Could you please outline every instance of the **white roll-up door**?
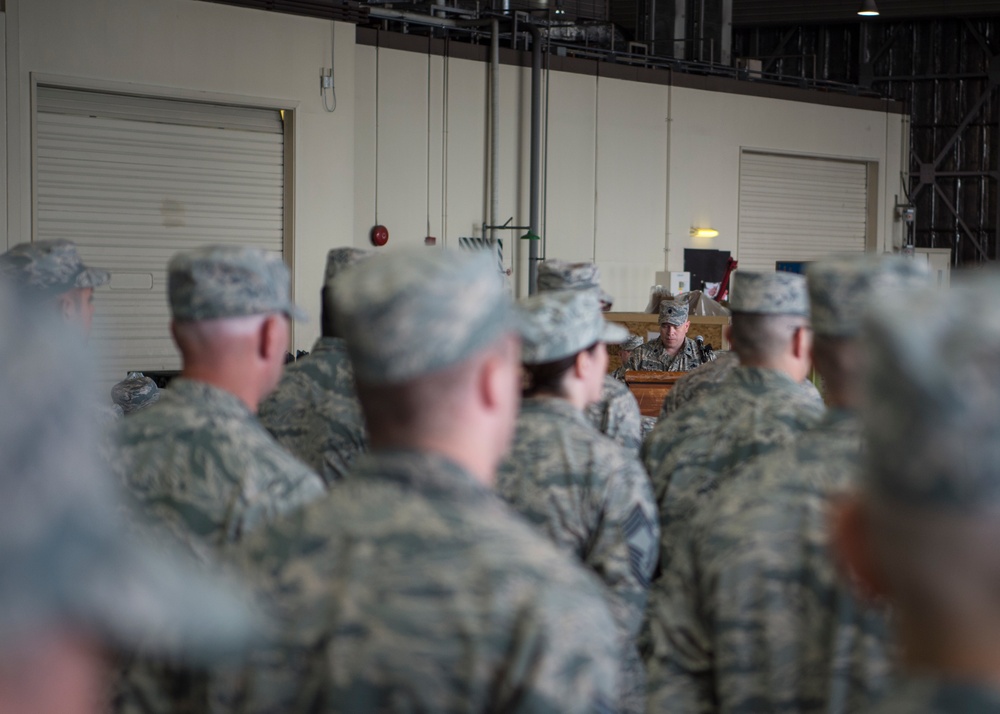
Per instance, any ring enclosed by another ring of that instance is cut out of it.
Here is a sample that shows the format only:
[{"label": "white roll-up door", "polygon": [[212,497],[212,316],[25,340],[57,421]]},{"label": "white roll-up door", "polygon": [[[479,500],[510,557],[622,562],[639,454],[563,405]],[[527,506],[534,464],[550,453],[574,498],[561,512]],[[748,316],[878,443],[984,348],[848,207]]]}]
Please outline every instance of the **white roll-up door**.
[{"label": "white roll-up door", "polygon": [[128,370],[178,369],[181,362],[169,336],[169,311],[166,296],[166,264],[175,252],[215,242],[254,246],[281,254],[283,250],[284,168],[283,124],[281,111],[38,86],[36,107],[35,168],[36,239],[73,239],[87,264],[111,270],[111,284],[98,290],[92,344],[101,358],[102,380],[109,385],[123,378]]},{"label": "white roll-up door", "polygon": [[773,271],[777,261],[808,261],[833,254],[865,252],[868,230],[868,164],[863,162],[742,151],[740,166],[740,194],[737,256],[740,270]]}]

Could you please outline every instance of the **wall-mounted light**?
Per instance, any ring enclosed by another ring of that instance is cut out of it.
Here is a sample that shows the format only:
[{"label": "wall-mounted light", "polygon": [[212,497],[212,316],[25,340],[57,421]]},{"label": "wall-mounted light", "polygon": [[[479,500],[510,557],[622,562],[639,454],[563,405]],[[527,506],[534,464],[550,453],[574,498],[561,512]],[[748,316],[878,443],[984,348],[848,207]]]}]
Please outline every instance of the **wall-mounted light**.
[{"label": "wall-mounted light", "polygon": [[868,17],[880,15],[876,5],[875,0],[863,0],[861,7],[858,11],[858,15]]},{"label": "wall-mounted light", "polygon": [[695,238],[713,238],[719,236],[719,231],[713,228],[691,228],[691,236]]}]

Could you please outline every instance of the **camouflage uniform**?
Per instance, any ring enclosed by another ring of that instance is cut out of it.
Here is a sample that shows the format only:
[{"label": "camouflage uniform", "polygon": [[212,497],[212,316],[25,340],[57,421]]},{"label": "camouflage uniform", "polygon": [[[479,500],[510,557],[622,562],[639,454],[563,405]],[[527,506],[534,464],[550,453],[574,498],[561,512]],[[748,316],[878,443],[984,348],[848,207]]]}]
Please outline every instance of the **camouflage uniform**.
[{"label": "camouflage uniform", "polygon": [[[664,570],[669,563],[671,548],[700,503],[747,461],[791,441],[802,431],[816,424],[823,413],[823,405],[815,394],[783,373],[769,369],[741,366],[734,369],[716,391],[659,423],[643,444],[643,461],[651,477],[660,515],[661,541],[660,565]],[[764,274],[741,273],[735,287],[743,287],[742,300],[732,302],[734,312],[808,315],[808,301],[802,276],[785,273]]]},{"label": "camouflage uniform", "polygon": [[[0,444],[0,653],[7,679],[17,670],[22,650],[28,651],[33,668],[42,660],[32,648],[35,642],[52,643],[63,632],[120,651],[142,650],[205,661],[246,648],[255,629],[249,610],[232,589],[207,576],[182,555],[137,538],[120,523],[121,497],[98,457],[90,396],[95,377],[89,361],[50,310],[42,310],[11,289],[4,277],[0,281]],[[30,676],[45,685],[46,673],[31,671]],[[24,707],[25,692],[35,685],[27,683],[23,692],[15,685]],[[48,676],[48,686],[65,686]],[[92,659],[102,659],[95,646]]]},{"label": "camouflage uniform", "polygon": [[828,548],[827,522],[831,499],[851,484],[861,455],[858,419],[849,412],[833,411],[792,445],[754,461],[699,509],[687,532],[677,537],[669,566],[651,593],[649,622],[654,650],[649,660],[650,711],[746,711],[851,712],[876,699],[888,685],[891,669],[887,621],[882,613],[859,604],[847,587],[841,584]]},{"label": "camouflage uniform", "polygon": [[[67,240],[44,240],[18,244],[0,256],[0,274],[7,284],[17,291],[21,299],[34,306],[53,299],[71,290],[88,288],[95,289],[110,282],[111,274],[106,270],[89,267],[85,265],[74,243]],[[102,403],[95,400],[91,407],[89,418],[103,428],[108,428],[123,417],[123,409],[117,405]],[[81,331],[80,335],[85,341],[86,335]]]},{"label": "camouflage uniform", "polygon": [[[644,340],[641,336],[632,334],[620,348],[619,356],[625,353],[629,354],[644,344]],[[616,380],[624,382],[625,378],[627,357],[620,360],[620,366],[611,373]]]},{"label": "camouflage uniform", "polygon": [[[251,572],[257,572],[277,615],[275,647],[256,652],[245,672],[217,677],[216,694],[225,702],[239,701],[248,712],[348,711],[451,712],[498,711],[609,712],[618,698],[616,631],[598,582],[527,525],[457,462],[431,450],[382,447],[358,458],[347,478],[324,498],[249,537],[237,547]],[[383,388],[413,385],[450,367],[463,365],[514,332],[519,323],[494,262],[487,255],[425,250],[390,254],[355,267],[334,285],[335,323],[344,336],[358,384]]]},{"label": "camouflage uniform", "polygon": [[[700,507],[686,532],[677,538],[670,564],[652,593],[649,623],[653,648],[650,664],[651,699],[656,710],[780,711],[841,713],[855,711],[883,695],[891,677],[893,656],[885,613],[858,602],[849,588],[840,583],[829,545],[828,519],[833,499],[853,487],[861,456],[861,428],[856,413],[843,407],[829,411],[816,427],[804,432],[796,441],[749,463]],[[850,257],[823,260],[810,265],[808,276],[813,329],[819,336],[855,340],[864,308],[904,281],[923,283],[926,271],[912,271],[913,261]]]},{"label": "camouflage uniform", "polygon": [[[632,353],[626,365],[626,370],[651,371],[684,372],[692,371],[703,364],[696,342],[689,338],[685,338],[682,346],[673,357],[668,354],[660,338],[656,339],[646,343]],[[709,360],[715,360],[713,355]]]},{"label": "camouflage uniform", "polygon": [[240,546],[252,574],[257,573],[278,616],[275,630],[278,646],[254,652],[250,666],[236,678],[223,677],[216,695],[229,704],[236,698],[248,714],[325,711],[436,712],[611,712],[615,706],[617,654],[613,623],[602,601],[599,585],[505,508],[493,495],[453,462],[431,454],[404,450],[379,452],[359,457],[349,477],[324,499],[247,538]]},{"label": "camouflage uniform", "polygon": [[260,421],[281,445],[301,459],[319,474],[328,485],[342,479],[357,456],[367,450],[367,436],[361,411],[355,392],[353,374],[342,338],[322,337],[316,342],[310,355],[287,367],[277,389],[262,402],[259,412]]},{"label": "camouflage uniform", "polygon": [[74,243],[67,240],[44,240],[18,244],[0,256],[0,274],[20,291],[26,300],[34,302],[57,296],[72,289],[97,288],[110,282],[111,276],[109,271],[87,267],[83,262]]},{"label": "camouflage uniform", "polygon": [[610,590],[610,602],[627,658],[623,684],[627,697],[622,711],[642,711],[644,673],[640,665],[634,643],[645,609],[647,589],[658,555],[659,526],[648,478],[637,459],[593,430],[581,413],[563,399],[536,396],[523,401],[511,453],[498,471],[497,491],[512,507],[542,529],[550,539],[596,573]]},{"label": "camouflage uniform", "polygon": [[[282,445],[316,471],[328,485],[341,480],[356,457],[367,450],[367,436],[362,413],[355,391],[353,374],[344,340],[333,333],[336,329],[324,324],[324,334],[315,344],[310,354],[287,367],[276,390],[261,403],[258,413],[261,422]],[[371,251],[352,248],[335,248],[328,252],[323,293],[324,311],[332,312],[332,291],[337,277],[346,269],[370,257]]]},{"label": "camouflage uniform", "polygon": [[585,411],[585,416],[596,429],[627,449],[630,453],[637,454],[642,444],[642,419],[637,400],[626,385],[609,375],[605,379],[600,400],[589,405]]},{"label": "camouflage uniform", "polygon": [[[634,453],[638,453],[643,437],[641,415],[637,401],[627,387],[609,374],[599,401],[586,407],[585,414],[596,429]],[[539,264],[538,275],[538,293],[554,290],[593,290],[604,304],[613,303],[613,298],[599,287],[600,275],[598,267],[592,263],[571,263],[555,259],[549,259]]]},{"label": "camouflage uniform", "polygon": [[117,433],[114,470],[147,514],[214,547],[240,538],[244,533],[325,493],[319,477],[278,445],[238,397],[205,383],[180,378],[174,380],[156,405],[122,420]]},{"label": "camouflage uniform", "polygon": [[129,414],[147,408],[158,401],[160,397],[159,389],[153,380],[139,372],[130,372],[126,378],[112,387],[111,394],[113,402],[121,411],[123,415]]},{"label": "camouflage uniform", "polygon": [[1000,710],[1000,690],[988,683],[979,684],[975,683],[927,679],[910,679],[902,682],[893,689],[891,696],[885,697],[881,703],[865,711],[871,714],[974,714],[994,714]]},{"label": "camouflage uniform", "polygon": [[659,418],[662,420],[676,412],[682,406],[714,391],[728,376],[739,363],[737,355],[733,352],[719,352],[715,360],[694,369],[688,374],[680,378],[674,385],[664,399]]},{"label": "camouflage uniform", "polygon": [[[936,540],[933,555],[921,558],[926,541],[918,538],[911,560],[894,580],[907,590],[890,595],[890,606],[931,633],[947,630],[955,634],[948,647],[939,650],[945,657],[941,671],[928,662],[891,690],[871,711],[878,714],[1000,711],[1000,697],[992,667],[993,650],[982,655],[982,642],[995,638],[995,616],[982,609],[994,600],[997,557],[985,534],[994,532],[1000,495],[997,466],[1000,461],[1000,285],[994,272],[983,271],[977,275],[953,279],[950,287],[891,296],[869,312],[861,336],[866,348],[865,400],[861,411],[864,439],[857,497],[872,519],[867,544],[877,567],[886,567],[875,533],[892,528],[905,540],[908,531],[919,534],[923,523],[929,523],[928,539]],[[927,582],[939,579],[961,583],[961,589],[942,590]],[[927,597],[934,605],[917,615],[912,601]],[[983,632],[972,635],[973,617],[983,617]],[[969,550],[982,553],[982,563],[965,558]],[[879,522],[899,510],[892,524]],[[983,566],[985,574],[963,572]]]},{"label": "camouflage uniform", "polygon": [[[617,622],[624,659],[622,712],[644,712],[645,676],[635,645],[635,638],[644,613],[648,584],[656,561],[659,531],[648,478],[636,458],[595,431],[580,411],[566,398],[539,394],[523,401],[511,453],[498,470],[497,491],[512,507],[545,532],[560,547],[597,574],[609,589],[611,609]],[[523,338],[522,361],[528,365],[549,363],[572,356],[596,342],[620,342],[628,336],[624,329],[603,320],[597,299],[592,293],[555,290],[521,301]]]},{"label": "camouflage uniform", "polygon": [[[661,529],[661,567],[668,563],[670,547],[702,500],[716,489],[747,461],[792,441],[802,431],[815,425],[823,415],[824,407],[814,392],[777,371],[759,368],[737,367],[717,391],[659,423],[645,443],[643,459],[651,478],[660,513]],[[710,414],[718,418],[705,418]]]},{"label": "camouflage uniform", "polygon": [[[237,396],[206,383],[182,378],[173,381],[157,404],[122,421],[115,435],[113,468],[146,514],[165,525],[198,551],[241,538],[244,532],[325,493],[322,480],[306,466],[284,451],[260,424],[245,403]],[[279,257],[263,251],[230,247],[208,247],[175,255],[168,268],[168,294],[175,321],[200,321],[280,312],[299,318],[305,316],[289,299],[290,273]]]},{"label": "camouflage uniform", "polygon": [[[626,365],[626,370],[681,372],[692,371],[704,363],[695,340],[686,338],[678,351],[672,356],[668,355],[662,339],[658,338],[641,346],[631,354]],[[659,308],[659,325],[668,324],[675,326],[683,326],[689,320],[689,305],[686,298],[661,301]],[[707,353],[708,362],[716,359],[714,353]]]}]

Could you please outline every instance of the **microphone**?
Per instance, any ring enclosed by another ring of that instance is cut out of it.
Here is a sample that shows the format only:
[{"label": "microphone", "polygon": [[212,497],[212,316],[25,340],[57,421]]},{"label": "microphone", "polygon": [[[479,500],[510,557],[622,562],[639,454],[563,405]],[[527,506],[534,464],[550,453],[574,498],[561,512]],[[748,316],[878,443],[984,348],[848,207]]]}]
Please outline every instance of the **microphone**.
[{"label": "microphone", "polygon": [[702,335],[699,335],[695,338],[701,359],[702,364],[711,361],[711,357],[714,351],[711,345],[706,345]]}]

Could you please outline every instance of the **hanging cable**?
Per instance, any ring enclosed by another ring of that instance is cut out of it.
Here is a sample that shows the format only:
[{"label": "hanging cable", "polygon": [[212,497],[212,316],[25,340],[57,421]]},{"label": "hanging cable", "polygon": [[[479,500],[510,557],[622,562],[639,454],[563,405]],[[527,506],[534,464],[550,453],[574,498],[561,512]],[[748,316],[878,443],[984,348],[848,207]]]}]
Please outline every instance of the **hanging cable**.
[{"label": "hanging cable", "polygon": [[[336,24],[331,22],[331,62],[329,74],[323,76],[321,83],[321,92],[323,99],[324,108],[329,113],[334,113],[337,107],[337,102],[334,73],[335,75],[335,44]],[[332,97],[332,107],[328,98],[327,89],[329,89]]]}]

